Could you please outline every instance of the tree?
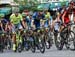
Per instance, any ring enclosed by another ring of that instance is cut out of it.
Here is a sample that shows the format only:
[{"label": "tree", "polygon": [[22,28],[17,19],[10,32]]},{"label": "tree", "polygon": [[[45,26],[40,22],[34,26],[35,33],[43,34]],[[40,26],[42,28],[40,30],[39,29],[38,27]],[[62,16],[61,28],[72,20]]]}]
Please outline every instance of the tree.
[{"label": "tree", "polygon": [[14,0],[15,2],[20,4],[21,5],[28,5],[26,4],[35,5],[40,3],[36,0],[29,0],[31,1],[25,0]]},{"label": "tree", "polygon": [[21,4],[19,5],[24,5],[28,3],[28,1],[26,0],[14,0],[15,2]]}]

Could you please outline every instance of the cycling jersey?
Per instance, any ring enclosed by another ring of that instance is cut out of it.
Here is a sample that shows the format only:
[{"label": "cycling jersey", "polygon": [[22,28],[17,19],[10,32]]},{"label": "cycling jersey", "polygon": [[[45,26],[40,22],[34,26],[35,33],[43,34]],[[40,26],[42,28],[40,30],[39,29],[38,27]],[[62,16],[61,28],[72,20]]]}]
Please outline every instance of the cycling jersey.
[{"label": "cycling jersey", "polygon": [[69,17],[65,17],[64,19],[64,23],[67,24],[70,22]]},{"label": "cycling jersey", "polygon": [[48,11],[46,15],[45,13],[45,19],[49,19],[50,17],[50,13]]},{"label": "cycling jersey", "polygon": [[38,15],[38,12],[34,12],[32,17],[34,18],[32,19],[36,19]]},{"label": "cycling jersey", "polygon": [[45,15],[43,14],[39,14],[38,17],[38,19],[44,19]]},{"label": "cycling jersey", "polygon": [[10,17],[10,21],[14,23],[12,24],[19,24],[22,19],[22,15],[20,14],[19,13],[17,17],[16,18],[15,14],[12,14]]},{"label": "cycling jersey", "polygon": [[[69,15],[68,11],[63,12],[65,13],[65,16],[64,16],[64,23],[67,24],[70,22]],[[66,12],[66,13],[65,12]]]},{"label": "cycling jersey", "polygon": [[8,21],[5,19],[3,19],[1,20],[2,24],[6,24]]},{"label": "cycling jersey", "polygon": [[27,15],[26,20],[28,27],[29,30],[31,26],[31,20],[29,16],[28,17]]},{"label": "cycling jersey", "polygon": [[8,22],[6,19],[1,19],[1,22],[3,27],[2,27],[5,31],[6,26]]}]

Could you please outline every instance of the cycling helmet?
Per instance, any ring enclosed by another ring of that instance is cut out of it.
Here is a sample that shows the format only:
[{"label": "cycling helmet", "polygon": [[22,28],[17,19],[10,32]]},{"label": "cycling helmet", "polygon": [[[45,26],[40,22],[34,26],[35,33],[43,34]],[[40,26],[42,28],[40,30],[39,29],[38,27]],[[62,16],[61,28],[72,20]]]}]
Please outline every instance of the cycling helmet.
[{"label": "cycling helmet", "polygon": [[25,17],[26,16],[25,13],[22,13],[22,16]]},{"label": "cycling helmet", "polygon": [[74,2],[72,1],[69,3],[72,5],[74,5]]}]

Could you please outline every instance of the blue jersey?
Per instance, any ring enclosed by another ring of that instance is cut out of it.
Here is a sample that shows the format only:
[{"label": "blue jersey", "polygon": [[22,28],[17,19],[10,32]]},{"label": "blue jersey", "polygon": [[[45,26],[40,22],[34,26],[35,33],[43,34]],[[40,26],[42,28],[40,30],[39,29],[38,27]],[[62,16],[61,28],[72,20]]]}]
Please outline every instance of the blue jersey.
[{"label": "blue jersey", "polygon": [[5,28],[5,27],[8,21],[6,19],[2,19],[1,21],[3,28],[4,30]]},{"label": "blue jersey", "polygon": [[33,15],[33,19],[36,19],[38,15],[38,12],[34,12]]},{"label": "blue jersey", "polygon": [[38,14],[38,19],[44,19],[45,17],[45,15],[43,14],[39,15]]},{"label": "blue jersey", "polygon": [[2,24],[6,24],[8,21],[6,19],[2,19],[1,22]]}]

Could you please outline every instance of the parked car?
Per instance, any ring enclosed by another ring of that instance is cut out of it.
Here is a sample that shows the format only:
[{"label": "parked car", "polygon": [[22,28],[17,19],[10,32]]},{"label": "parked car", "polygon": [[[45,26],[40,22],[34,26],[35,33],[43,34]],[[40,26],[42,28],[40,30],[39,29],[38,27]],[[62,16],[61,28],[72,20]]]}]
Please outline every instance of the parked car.
[{"label": "parked car", "polygon": [[18,8],[18,4],[9,2],[10,1],[4,1],[6,2],[2,1],[4,2],[0,2],[0,14],[4,14],[6,16],[4,17],[8,19],[10,14],[15,11],[15,8]]},{"label": "parked car", "polygon": [[0,4],[0,14],[4,14],[6,16],[11,14],[12,12],[12,6],[11,8],[10,4]]}]

